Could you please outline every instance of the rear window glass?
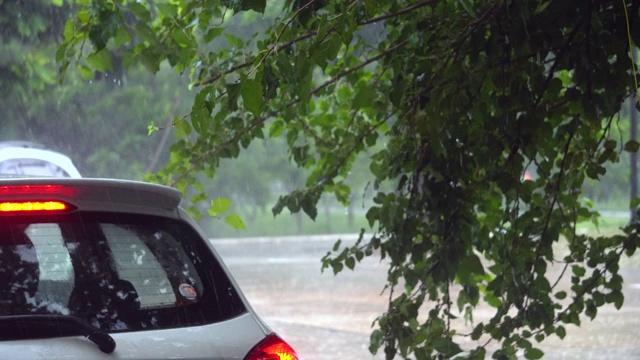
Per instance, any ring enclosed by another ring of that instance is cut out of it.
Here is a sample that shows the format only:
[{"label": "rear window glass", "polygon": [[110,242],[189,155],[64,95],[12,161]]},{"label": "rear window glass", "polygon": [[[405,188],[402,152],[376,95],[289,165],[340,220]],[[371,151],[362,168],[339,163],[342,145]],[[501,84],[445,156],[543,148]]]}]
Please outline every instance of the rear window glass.
[{"label": "rear window glass", "polygon": [[59,314],[77,316],[104,330],[111,332],[200,325],[226,320],[246,311],[235,289],[203,240],[191,227],[183,223],[162,217],[106,213],[78,213],[49,216],[0,216],[0,315]]},{"label": "rear window glass", "polygon": [[5,174],[27,175],[36,176],[61,177],[70,177],[70,175],[63,169],[57,165],[44,160],[34,159],[11,159],[0,162],[0,173]]}]

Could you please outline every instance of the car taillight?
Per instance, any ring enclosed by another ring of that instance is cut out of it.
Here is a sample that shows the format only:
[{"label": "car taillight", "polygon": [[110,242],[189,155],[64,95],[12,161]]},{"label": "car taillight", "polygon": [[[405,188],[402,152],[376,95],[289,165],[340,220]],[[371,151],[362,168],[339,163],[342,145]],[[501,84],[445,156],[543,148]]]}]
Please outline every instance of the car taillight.
[{"label": "car taillight", "polygon": [[0,202],[0,212],[4,213],[15,212],[47,211],[63,211],[69,209],[69,205],[63,202],[57,201],[12,201],[10,202]]},{"label": "car taillight", "polygon": [[285,342],[275,334],[271,334],[253,348],[247,355],[244,360],[298,360],[296,352]]}]

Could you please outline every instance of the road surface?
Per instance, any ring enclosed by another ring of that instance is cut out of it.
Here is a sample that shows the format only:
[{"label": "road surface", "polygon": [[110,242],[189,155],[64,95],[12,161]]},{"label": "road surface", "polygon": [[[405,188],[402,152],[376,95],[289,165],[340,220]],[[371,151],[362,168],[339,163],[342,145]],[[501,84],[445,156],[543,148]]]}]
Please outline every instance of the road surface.
[{"label": "road surface", "polygon": [[[345,270],[337,276],[333,275],[330,269],[322,273],[320,259],[331,248],[338,237],[346,241],[353,241],[355,236],[329,236],[229,239],[212,240],[252,305],[265,321],[294,347],[302,360],[320,360],[335,359],[350,360],[383,359],[383,355],[374,356],[368,350],[368,341],[372,323],[387,307],[388,293],[382,293],[385,282],[386,268],[376,259],[370,258],[357,265],[355,271]],[[583,328],[567,327],[567,336],[563,342],[553,336],[538,346],[546,353],[544,359],[640,359],[640,266],[627,264],[621,271],[624,278],[625,304],[619,312],[612,305],[599,309],[598,316],[595,321],[583,320]],[[489,315],[488,309],[479,308],[474,316],[477,320]]]}]

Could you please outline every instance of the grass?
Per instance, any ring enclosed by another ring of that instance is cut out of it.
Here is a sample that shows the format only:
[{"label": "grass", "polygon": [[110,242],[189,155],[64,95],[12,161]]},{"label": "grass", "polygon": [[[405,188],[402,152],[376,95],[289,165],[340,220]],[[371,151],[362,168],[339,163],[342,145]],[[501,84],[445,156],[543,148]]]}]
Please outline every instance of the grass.
[{"label": "grass", "polygon": [[[358,234],[362,228],[369,230],[368,222],[363,214],[355,214],[351,222],[346,212],[320,212],[315,221],[304,214],[291,214],[285,212],[275,217],[267,210],[257,214],[254,221],[250,222],[244,216],[245,230],[235,229],[218,219],[205,219],[200,223],[206,233],[212,238],[239,238],[260,237],[301,236],[335,234]],[[597,227],[593,224],[584,222],[578,225],[578,231],[593,236],[609,236],[621,232],[620,228],[628,224],[629,219],[619,214],[616,216],[602,216]],[[640,256],[636,255],[631,257],[623,256],[619,265],[627,267],[636,268],[640,267]],[[559,256],[568,250],[566,242],[560,241],[554,251]]]},{"label": "grass", "polygon": [[284,212],[274,218],[271,212],[266,210],[256,215],[254,221],[249,221],[247,217],[243,216],[246,229],[235,229],[218,219],[204,219],[200,221],[200,225],[209,236],[213,238],[228,238],[261,237],[304,235],[336,234],[359,233],[362,228],[369,229],[368,224],[363,214],[355,214],[350,222],[347,212],[326,212],[320,211],[314,222],[305,214],[290,214]]},{"label": "grass", "polygon": [[605,235],[611,234],[617,232],[619,232],[622,227],[626,226],[629,222],[629,218],[615,217],[604,217],[600,219],[598,226],[591,223],[582,223],[578,225],[578,232],[587,233],[592,236]]},{"label": "grass", "polygon": [[[369,229],[368,223],[363,213],[355,213],[351,222],[346,211],[335,211],[329,212],[320,210],[315,220],[311,220],[306,214],[292,214],[284,212],[274,217],[270,210],[264,210],[256,214],[255,219],[251,222],[248,216],[241,215],[247,229],[235,229],[218,219],[207,218],[200,221],[200,225],[211,238],[229,238],[262,237],[331,234],[359,233],[362,228]],[[590,223],[582,223],[578,225],[578,231],[594,236],[603,235],[609,235],[617,232],[629,222],[628,218],[619,216],[603,216],[597,227]]]}]

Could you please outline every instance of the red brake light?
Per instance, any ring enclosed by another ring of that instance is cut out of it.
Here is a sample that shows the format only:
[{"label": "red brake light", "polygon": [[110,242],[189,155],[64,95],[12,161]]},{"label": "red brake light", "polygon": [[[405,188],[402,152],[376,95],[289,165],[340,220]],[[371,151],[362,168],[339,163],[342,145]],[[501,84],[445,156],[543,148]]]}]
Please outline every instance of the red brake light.
[{"label": "red brake light", "polygon": [[60,185],[10,185],[8,186],[0,186],[0,195],[26,195],[49,194],[63,194],[69,196],[73,196],[76,192],[74,188]]},{"label": "red brake light", "polygon": [[70,209],[66,203],[57,201],[16,201],[12,202],[0,202],[0,212],[6,213],[9,212],[18,212],[41,211],[62,211]]},{"label": "red brake light", "polygon": [[275,334],[270,334],[252,349],[245,358],[245,360],[298,360],[298,357],[295,351],[285,342]]}]

